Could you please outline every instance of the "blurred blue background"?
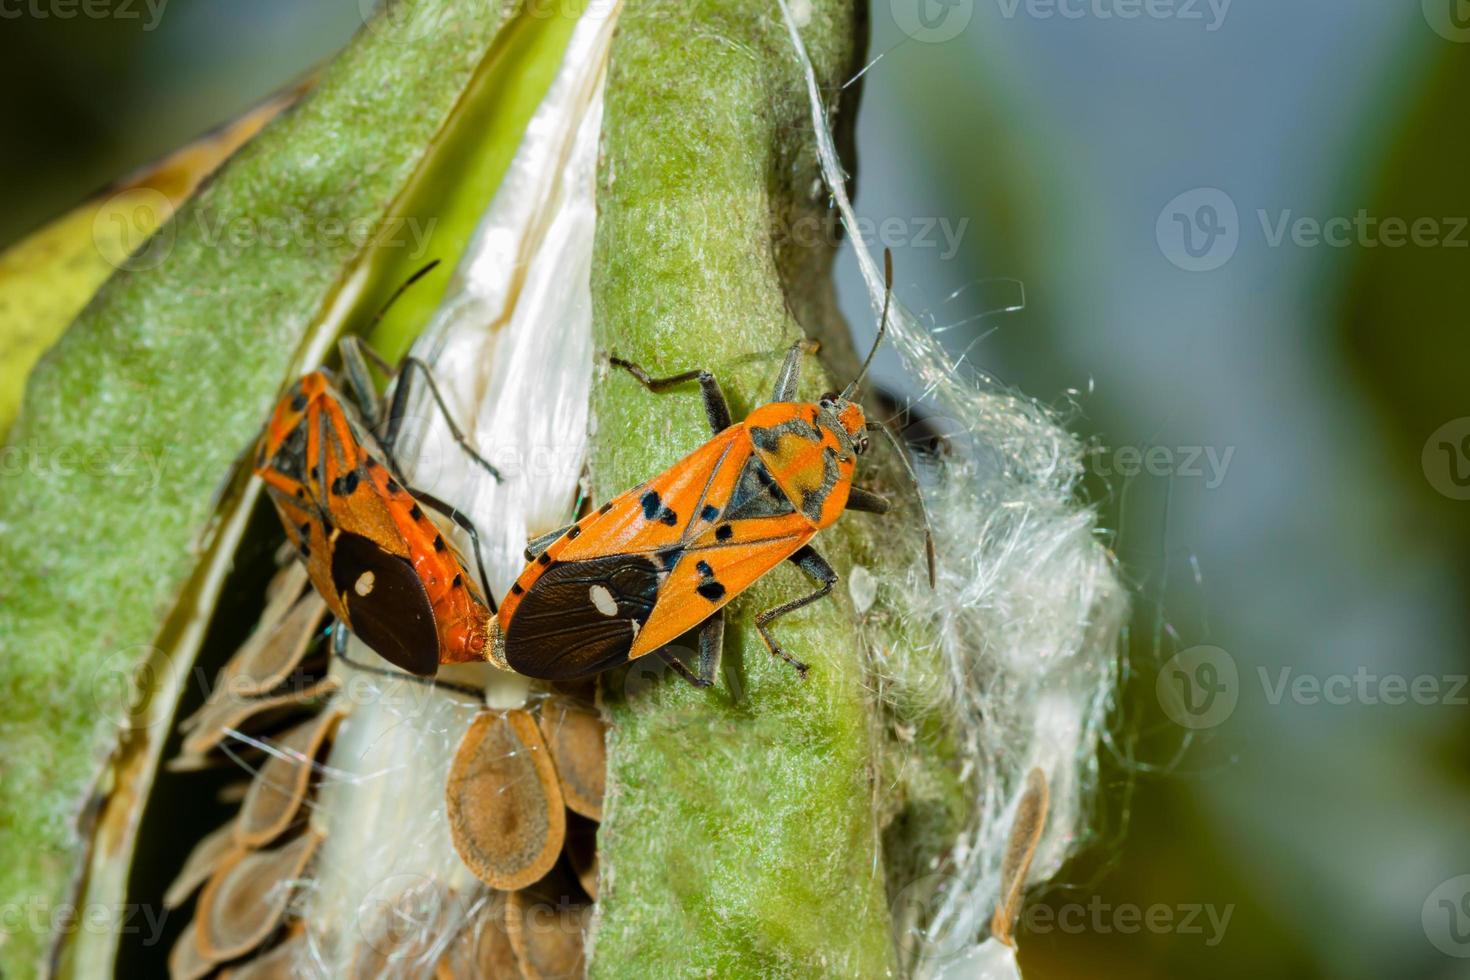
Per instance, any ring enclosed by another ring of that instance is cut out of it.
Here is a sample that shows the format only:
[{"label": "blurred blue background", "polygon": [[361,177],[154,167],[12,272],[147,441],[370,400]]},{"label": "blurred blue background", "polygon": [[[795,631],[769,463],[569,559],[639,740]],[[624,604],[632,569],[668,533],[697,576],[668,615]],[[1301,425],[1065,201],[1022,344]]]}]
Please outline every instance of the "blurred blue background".
[{"label": "blurred blue background", "polygon": [[[1467,591],[1470,520],[1470,221],[1470,3],[1465,0],[1234,0],[876,0],[858,135],[857,210],[871,221],[872,245],[894,247],[900,294],[984,370],[1050,403],[1090,440],[1088,490],[1137,599],[1097,842],[1025,916],[1020,941],[1029,977],[1470,977],[1470,788]],[[0,79],[5,85],[0,243],[10,243],[118,176],[240,112],[331,54],[361,22],[357,0],[302,4],[287,0],[135,2],[136,18],[60,18],[13,6],[0,22]],[[841,260],[838,284],[854,323],[870,322],[850,255]]]}]

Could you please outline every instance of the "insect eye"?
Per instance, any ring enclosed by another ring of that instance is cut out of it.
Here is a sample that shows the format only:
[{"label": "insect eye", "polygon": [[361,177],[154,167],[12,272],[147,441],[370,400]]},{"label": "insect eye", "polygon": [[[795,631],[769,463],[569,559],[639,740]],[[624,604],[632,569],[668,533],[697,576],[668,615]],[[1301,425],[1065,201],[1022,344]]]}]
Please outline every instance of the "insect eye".
[{"label": "insect eye", "polygon": [[836,392],[828,391],[821,396],[820,403],[824,405],[829,405],[835,402],[839,396]]}]

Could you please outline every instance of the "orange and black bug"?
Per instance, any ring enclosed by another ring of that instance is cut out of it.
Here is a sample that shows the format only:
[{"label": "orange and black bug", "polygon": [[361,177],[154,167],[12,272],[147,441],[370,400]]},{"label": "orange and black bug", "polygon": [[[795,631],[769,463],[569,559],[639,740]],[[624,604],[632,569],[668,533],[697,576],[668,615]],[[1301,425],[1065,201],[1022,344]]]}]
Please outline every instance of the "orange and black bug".
[{"label": "orange and black bug", "polygon": [[[784,362],[771,400],[734,425],[719,385],[708,371],[693,371],[655,380],[638,366],[618,358],[611,360],[655,393],[684,382],[698,381],[714,438],[664,473],[626,492],[577,523],[532,542],[526,553],[531,562],[502,601],[487,653],[493,663],[536,678],[562,680],[593,674],[655,652],[699,686],[711,684],[722,644],[724,605],[781,561],[791,561],[819,585],[814,591],[758,614],[755,626],[769,650],[804,674],[806,667],[783,649],[768,628],[773,620],[829,594],[839,576],[808,541],[848,509],[881,514],[890,508],[885,497],[852,484],[857,458],[868,449],[868,431],[881,431],[898,443],[883,425],[869,421],[853,398],[887,327],[886,303],[877,338],[857,378],[840,394],[828,394],[816,403],[795,402],[803,344],[793,345]],[[692,672],[662,648],[700,626],[698,673]],[[934,573],[932,538],[925,538],[931,583]]]},{"label": "orange and black bug", "polygon": [[[294,383],[281,398],[256,448],[254,464],[313,583],[339,621],[388,661],[416,675],[434,675],[439,664],[483,660],[494,604],[481,587],[485,579],[478,534],[472,522],[438,498],[406,485],[393,455],[415,378],[423,378],[456,440],[472,460],[498,480],[500,474],[471,448],[448,413],[432,374],[423,362],[409,356],[398,371],[354,336],[340,344],[344,373],[352,398],[343,397],[327,369],[311,372]],[[468,532],[474,547],[481,582],[469,576],[463,561],[423,509],[439,511]],[[368,368],[369,359],[393,379],[391,403],[378,394]],[[346,633],[337,631],[339,653]]]}]

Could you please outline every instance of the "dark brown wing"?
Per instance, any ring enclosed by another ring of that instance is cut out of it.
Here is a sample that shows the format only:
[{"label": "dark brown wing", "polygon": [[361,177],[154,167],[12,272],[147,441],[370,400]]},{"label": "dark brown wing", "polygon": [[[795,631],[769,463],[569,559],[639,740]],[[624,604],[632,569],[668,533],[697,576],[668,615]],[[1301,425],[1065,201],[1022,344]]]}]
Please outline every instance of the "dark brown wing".
[{"label": "dark brown wing", "polygon": [[331,573],[335,591],[347,612],[348,627],[379,655],[400,668],[420,676],[431,676],[437,672],[439,647],[433,607],[425,587],[409,561],[385,550],[368,538],[345,530],[337,534],[331,550]]},{"label": "dark brown wing", "polygon": [[637,633],[649,617],[658,598],[660,567],[647,556],[618,554],[550,565],[522,596],[506,635],[507,663],[518,672],[538,679],[563,680],[591,675],[625,662]]}]

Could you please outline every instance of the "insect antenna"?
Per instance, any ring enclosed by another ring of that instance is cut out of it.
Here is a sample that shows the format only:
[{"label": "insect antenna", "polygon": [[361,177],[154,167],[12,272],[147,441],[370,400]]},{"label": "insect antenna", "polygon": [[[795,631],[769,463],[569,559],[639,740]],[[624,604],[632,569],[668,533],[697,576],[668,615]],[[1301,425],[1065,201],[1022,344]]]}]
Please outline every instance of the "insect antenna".
[{"label": "insect antenna", "polygon": [[895,451],[913,488],[925,529],[925,550],[928,578],[931,589],[936,586],[936,553],[931,522],[915,470],[905,449],[897,437],[883,422],[869,421],[864,426],[869,431],[881,432],[887,439]]},{"label": "insect antenna", "polygon": [[892,295],[893,271],[891,249],[884,248],[885,290],[884,302],[878,330],[871,348],[857,375],[841,393],[843,400],[850,400],[855,394],[859,385],[868,371],[886,332],[890,303]]},{"label": "insect antenna", "polygon": [[364,328],[362,332],[364,336],[371,334],[371,332],[389,311],[395,302],[411,287],[439,265],[441,260],[436,258],[432,260],[409,276],[404,282],[397,287],[393,293]]}]

